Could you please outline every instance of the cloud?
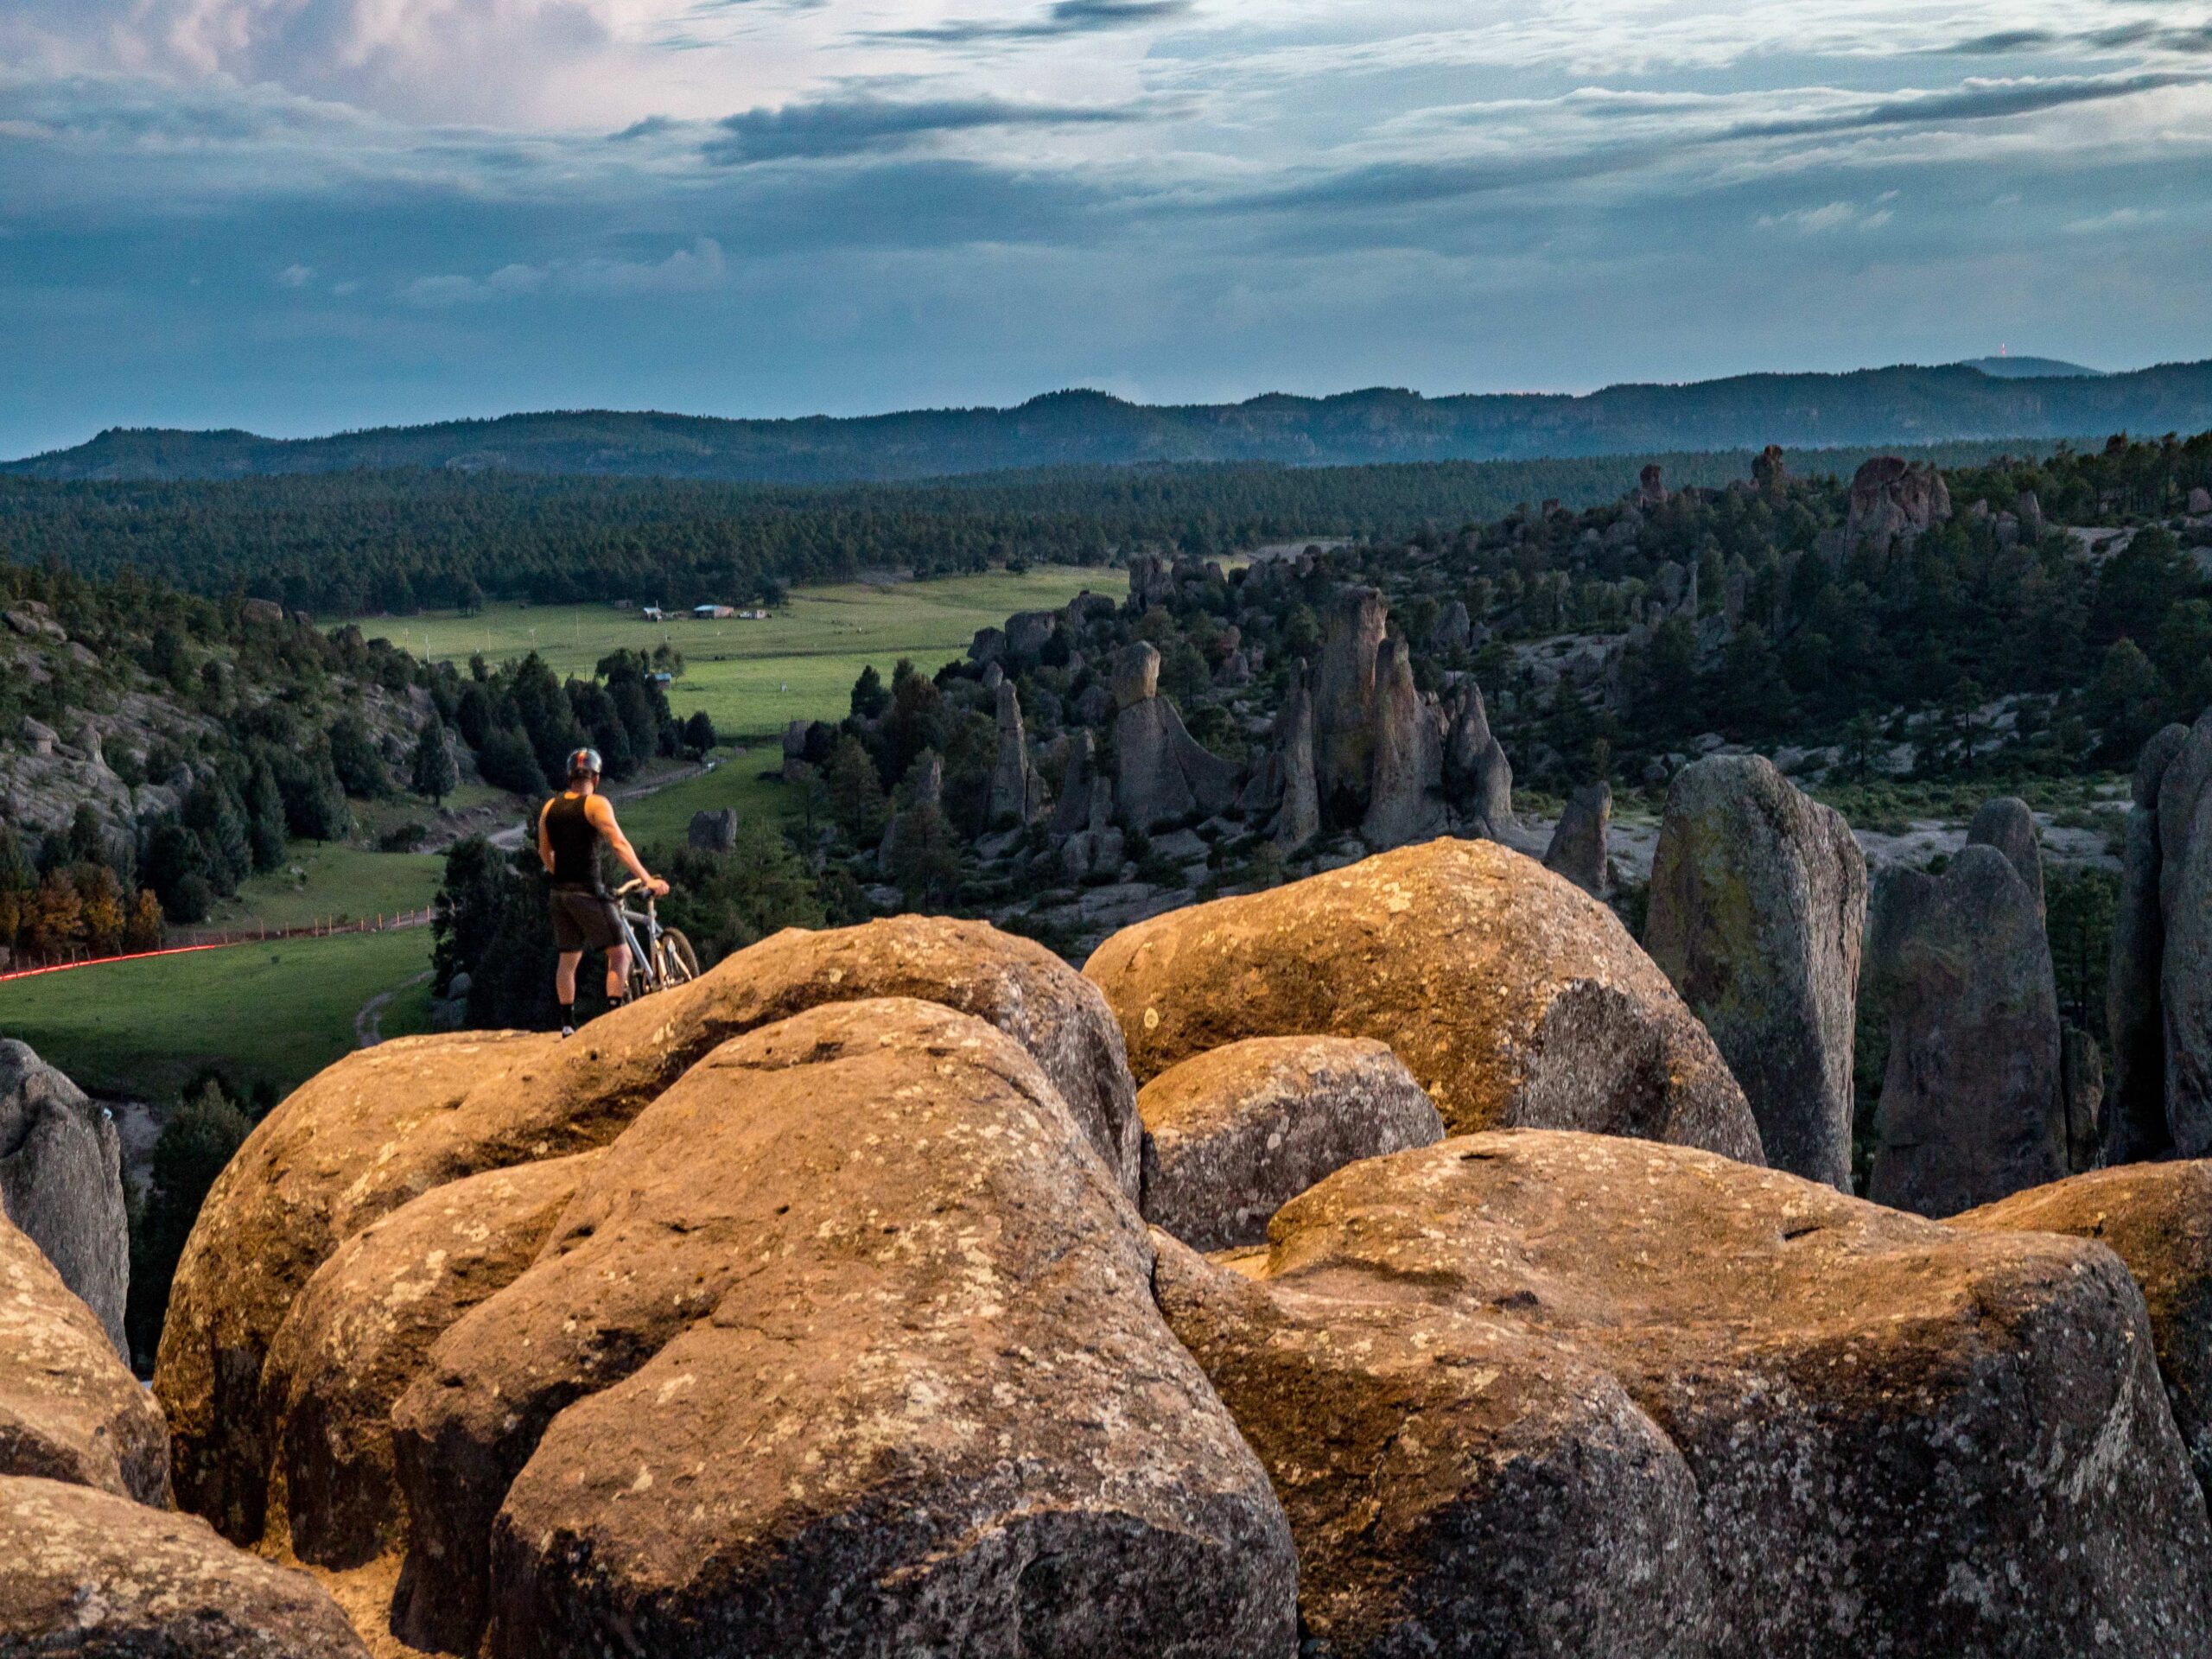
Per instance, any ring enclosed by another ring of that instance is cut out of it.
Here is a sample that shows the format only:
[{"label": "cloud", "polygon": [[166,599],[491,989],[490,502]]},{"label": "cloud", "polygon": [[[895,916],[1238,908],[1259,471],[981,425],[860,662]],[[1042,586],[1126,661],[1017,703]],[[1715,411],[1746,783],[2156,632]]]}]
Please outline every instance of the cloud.
[{"label": "cloud", "polygon": [[702,237],[658,262],[627,261],[599,257],[554,262],[542,265],[511,262],[480,280],[463,275],[444,274],[416,277],[402,287],[401,297],[415,307],[433,310],[526,297],[550,290],[584,296],[668,296],[701,293],[724,285],[728,271],[723,248],[716,238]]},{"label": "cloud", "polygon": [[296,262],[278,271],[274,279],[277,286],[295,289],[302,288],[315,276],[313,267]]},{"label": "cloud", "polygon": [[2093,30],[2062,31],[2039,28],[2014,29],[1974,36],[1929,50],[1943,55],[1991,56],[2078,48],[2102,54],[2138,48],[2184,54],[2212,53],[2212,24],[2174,27],[2144,18]]},{"label": "cloud", "polygon": [[1837,200],[1821,206],[1759,216],[1756,223],[1763,229],[1789,228],[1806,235],[1816,235],[1847,229],[1872,230],[1888,223],[1893,216],[1892,210],[1884,206],[1862,210],[1856,202]]},{"label": "cloud", "polygon": [[718,166],[804,157],[837,156],[898,149],[923,137],[981,129],[1116,124],[1141,118],[1135,109],[1014,103],[988,98],[906,101],[863,97],[744,111],[719,124],[724,134],[703,146],[704,158]]},{"label": "cloud", "polygon": [[1044,14],[1013,23],[978,20],[958,20],[904,29],[870,31],[868,39],[955,45],[982,41],[1046,40],[1116,30],[1177,19],[1193,10],[1192,0],[1058,0]]}]

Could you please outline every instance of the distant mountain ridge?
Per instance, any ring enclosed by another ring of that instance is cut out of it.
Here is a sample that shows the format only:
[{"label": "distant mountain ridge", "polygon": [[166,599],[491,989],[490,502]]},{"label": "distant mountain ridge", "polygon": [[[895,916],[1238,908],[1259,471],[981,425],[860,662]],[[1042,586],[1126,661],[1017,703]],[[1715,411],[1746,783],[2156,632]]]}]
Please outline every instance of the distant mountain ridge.
[{"label": "distant mountain ridge", "polygon": [[1967,365],[1887,367],[1840,374],[1768,373],[1679,385],[1618,385],[1588,394],[1472,394],[1431,398],[1404,390],[1375,389],[1315,398],[1272,393],[1230,405],[1144,406],[1090,390],[1048,393],[1011,409],[946,409],[854,417],[734,419],[651,413],[563,410],[276,441],[242,431],[110,429],[85,444],[0,466],[0,473],[50,480],[182,480],[403,467],[803,483],[915,479],[1042,467],[1257,461],[1298,466],[1573,457],[1677,450],[1864,446],[2212,429],[2212,360],[2118,372],[2016,378]]},{"label": "distant mountain ridge", "polygon": [[2102,377],[2103,372],[2070,362],[2045,357],[2002,355],[1967,359],[1951,366],[1973,367],[1996,378],[2032,378]]}]

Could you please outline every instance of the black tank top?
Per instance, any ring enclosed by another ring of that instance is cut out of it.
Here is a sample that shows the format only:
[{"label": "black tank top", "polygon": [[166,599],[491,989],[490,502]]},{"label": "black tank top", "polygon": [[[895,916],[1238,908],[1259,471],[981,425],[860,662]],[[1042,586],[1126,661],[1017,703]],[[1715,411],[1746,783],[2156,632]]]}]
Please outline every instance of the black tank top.
[{"label": "black tank top", "polygon": [[553,800],[544,812],[543,824],[554,860],[550,878],[553,887],[602,893],[597,860],[599,833],[586,814],[587,798],[563,793]]}]

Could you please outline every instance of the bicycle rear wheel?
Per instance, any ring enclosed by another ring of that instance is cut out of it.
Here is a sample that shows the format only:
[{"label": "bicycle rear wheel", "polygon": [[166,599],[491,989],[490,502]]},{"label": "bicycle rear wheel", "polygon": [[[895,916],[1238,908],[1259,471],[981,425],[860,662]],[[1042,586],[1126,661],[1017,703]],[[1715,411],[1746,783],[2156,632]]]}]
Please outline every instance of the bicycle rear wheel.
[{"label": "bicycle rear wheel", "polygon": [[664,987],[683,983],[697,978],[700,971],[696,956],[687,938],[678,930],[671,928],[663,930],[657,954],[658,977]]}]

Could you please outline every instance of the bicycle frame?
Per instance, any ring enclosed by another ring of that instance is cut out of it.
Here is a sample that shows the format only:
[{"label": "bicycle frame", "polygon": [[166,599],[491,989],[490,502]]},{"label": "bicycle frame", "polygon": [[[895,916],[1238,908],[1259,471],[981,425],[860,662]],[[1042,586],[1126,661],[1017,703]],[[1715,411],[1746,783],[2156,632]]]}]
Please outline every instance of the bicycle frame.
[{"label": "bicycle frame", "polygon": [[[629,950],[632,972],[639,976],[647,992],[662,989],[658,947],[662,935],[654,896],[647,890],[643,912],[632,910],[618,902],[614,907],[623,941]],[[613,897],[619,901],[642,889],[642,884],[633,880],[617,889]],[[645,936],[642,943],[633,924],[643,925]]]}]

